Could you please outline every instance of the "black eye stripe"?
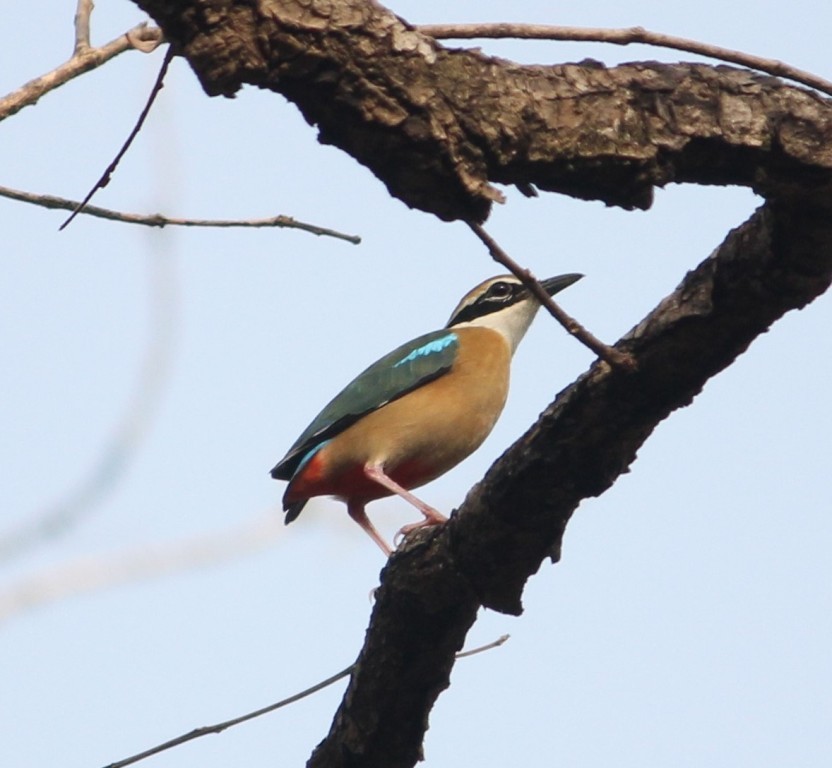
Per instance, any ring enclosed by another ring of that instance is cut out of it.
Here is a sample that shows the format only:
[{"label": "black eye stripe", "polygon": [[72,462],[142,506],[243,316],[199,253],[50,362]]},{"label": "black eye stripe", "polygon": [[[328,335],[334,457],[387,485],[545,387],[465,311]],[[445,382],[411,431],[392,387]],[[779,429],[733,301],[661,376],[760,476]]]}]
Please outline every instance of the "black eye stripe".
[{"label": "black eye stripe", "polygon": [[448,327],[456,324],[473,320],[504,308],[525,299],[526,291],[522,284],[501,281],[493,284],[473,302],[460,309],[449,322]]}]

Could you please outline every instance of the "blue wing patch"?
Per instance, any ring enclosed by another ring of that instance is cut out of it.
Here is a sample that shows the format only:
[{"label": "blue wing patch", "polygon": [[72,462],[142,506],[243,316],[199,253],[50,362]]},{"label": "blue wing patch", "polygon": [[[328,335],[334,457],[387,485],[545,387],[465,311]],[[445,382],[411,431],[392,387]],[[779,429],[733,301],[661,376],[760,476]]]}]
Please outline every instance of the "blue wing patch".
[{"label": "blue wing patch", "polygon": [[382,358],[362,372],[329,403],[304,431],[285,456],[271,471],[272,478],[288,480],[299,470],[310,451],[349,427],[364,415],[447,373],[456,359],[459,343],[457,333],[443,329],[421,336],[401,346]]},{"label": "blue wing patch", "polygon": [[420,357],[438,353],[450,345],[458,343],[457,337],[455,333],[448,333],[448,334],[428,342],[414,349],[405,357],[393,364],[393,368],[397,368],[400,366],[413,361]]}]

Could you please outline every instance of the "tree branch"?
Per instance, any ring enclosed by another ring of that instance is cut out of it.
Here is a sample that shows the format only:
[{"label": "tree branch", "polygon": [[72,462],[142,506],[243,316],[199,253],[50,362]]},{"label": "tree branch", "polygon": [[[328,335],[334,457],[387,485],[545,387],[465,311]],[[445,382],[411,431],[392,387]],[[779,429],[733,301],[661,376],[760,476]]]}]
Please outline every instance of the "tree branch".
[{"label": "tree branch", "polygon": [[[78,213],[118,222],[163,228],[169,226],[226,228],[260,228],[269,227],[297,229],[319,236],[327,236],[360,245],[361,237],[297,220],[282,214],[264,218],[238,220],[224,219],[202,219],[169,217],[161,214],[144,214],[126,213],[87,204]],[[73,211],[80,206],[80,202],[56,196],[36,194],[0,186],[0,196],[46,208]]]},{"label": "tree branch", "polygon": [[167,0],[136,0],[159,24],[189,62],[209,95],[232,95],[246,83],[273,90],[295,103],[325,143],[336,145],[370,168],[398,199],[447,220],[484,221],[493,202],[503,200],[495,184],[530,186],[631,209],[650,207],[654,188],[672,182],[744,185],[767,197],[810,185],[826,191],[832,182],[832,115],[828,103],[816,95],[743,70],[694,64],[636,63],[608,69],[595,62],[549,66],[522,66],[470,50],[448,50],[377,4],[362,0],[304,5],[287,0],[215,3],[202,0],[174,3]]},{"label": "tree branch", "polygon": [[[301,691],[270,705],[234,718],[213,725],[200,727],[124,759],[109,764],[104,768],[122,768],[204,736],[218,734],[227,729],[271,713],[292,704],[329,686],[349,675],[353,672],[355,665],[352,664],[339,672]],[[505,633],[496,640],[464,652],[456,654],[457,659],[469,657],[500,647],[510,638]]]},{"label": "tree branch", "polygon": [[114,158],[84,198],[60,226],[59,230],[65,229],[84,208],[98,190],[108,185],[115,170],[142,128],[159,93],[164,86],[164,80],[173,57],[173,47],[168,47],[156,79],[147,100],[134,125],[128,136]]},{"label": "tree branch", "polygon": [[418,25],[414,27],[421,33],[439,39],[515,39],[584,42],[598,42],[618,45],[641,44],[692,53],[749,68],[774,76],[788,79],[816,89],[828,95],[832,95],[832,82],[812,73],[799,69],[781,61],[767,58],[694,40],[647,30],[641,27],[634,27],[618,29],[591,28],[513,23],[473,23],[469,24],[452,24]]},{"label": "tree branch", "polygon": [[93,4],[92,0],[78,0],[74,22],[75,32],[75,36],[74,55],[77,56],[89,49],[91,40],[90,29],[91,16],[93,8]]},{"label": "tree branch", "polygon": [[83,16],[79,28],[76,14],[76,40],[75,53],[68,61],[51,71],[28,82],[18,89],[0,99],[0,121],[37,102],[46,93],[63,85],[78,76],[99,67],[116,56],[128,50],[135,49],[149,53],[164,41],[160,28],[149,28],[145,22],[140,24],[101,47],[91,48],[88,44],[88,17],[85,30]]},{"label": "tree branch", "polygon": [[277,702],[254,711],[213,725],[198,727],[189,732],[124,759],[109,764],[104,768],[125,768],[143,760],[207,735],[213,735],[221,733],[227,729],[270,713],[294,703],[319,691],[337,682],[347,676],[353,671],[354,665],[350,665],[341,671],[310,687]]}]

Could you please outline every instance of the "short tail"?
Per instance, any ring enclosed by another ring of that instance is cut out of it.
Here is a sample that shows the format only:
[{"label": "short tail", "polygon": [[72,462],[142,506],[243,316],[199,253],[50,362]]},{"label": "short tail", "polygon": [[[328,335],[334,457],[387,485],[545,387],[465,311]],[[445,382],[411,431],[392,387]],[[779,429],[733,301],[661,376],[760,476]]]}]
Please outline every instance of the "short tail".
[{"label": "short tail", "polygon": [[288,503],[288,504],[284,502],[284,511],[286,512],[285,521],[284,521],[287,525],[292,522],[298,517],[308,500],[306,499],[300,501]]}]

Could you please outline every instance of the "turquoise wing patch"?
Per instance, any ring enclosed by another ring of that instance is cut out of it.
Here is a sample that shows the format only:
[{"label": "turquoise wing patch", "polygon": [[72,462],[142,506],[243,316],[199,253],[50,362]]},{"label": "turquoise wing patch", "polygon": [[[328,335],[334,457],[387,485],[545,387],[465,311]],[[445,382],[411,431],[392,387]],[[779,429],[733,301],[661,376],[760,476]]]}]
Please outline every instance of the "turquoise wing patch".
[{"label": "turquoise wing patch", "polygon": [[405,356],[393,364],[393,368],[397,368],[401,366],[415,361],[419,358],[439,354],[448,346],[458,344],[456,333],[449,333],[416,347]]}]

